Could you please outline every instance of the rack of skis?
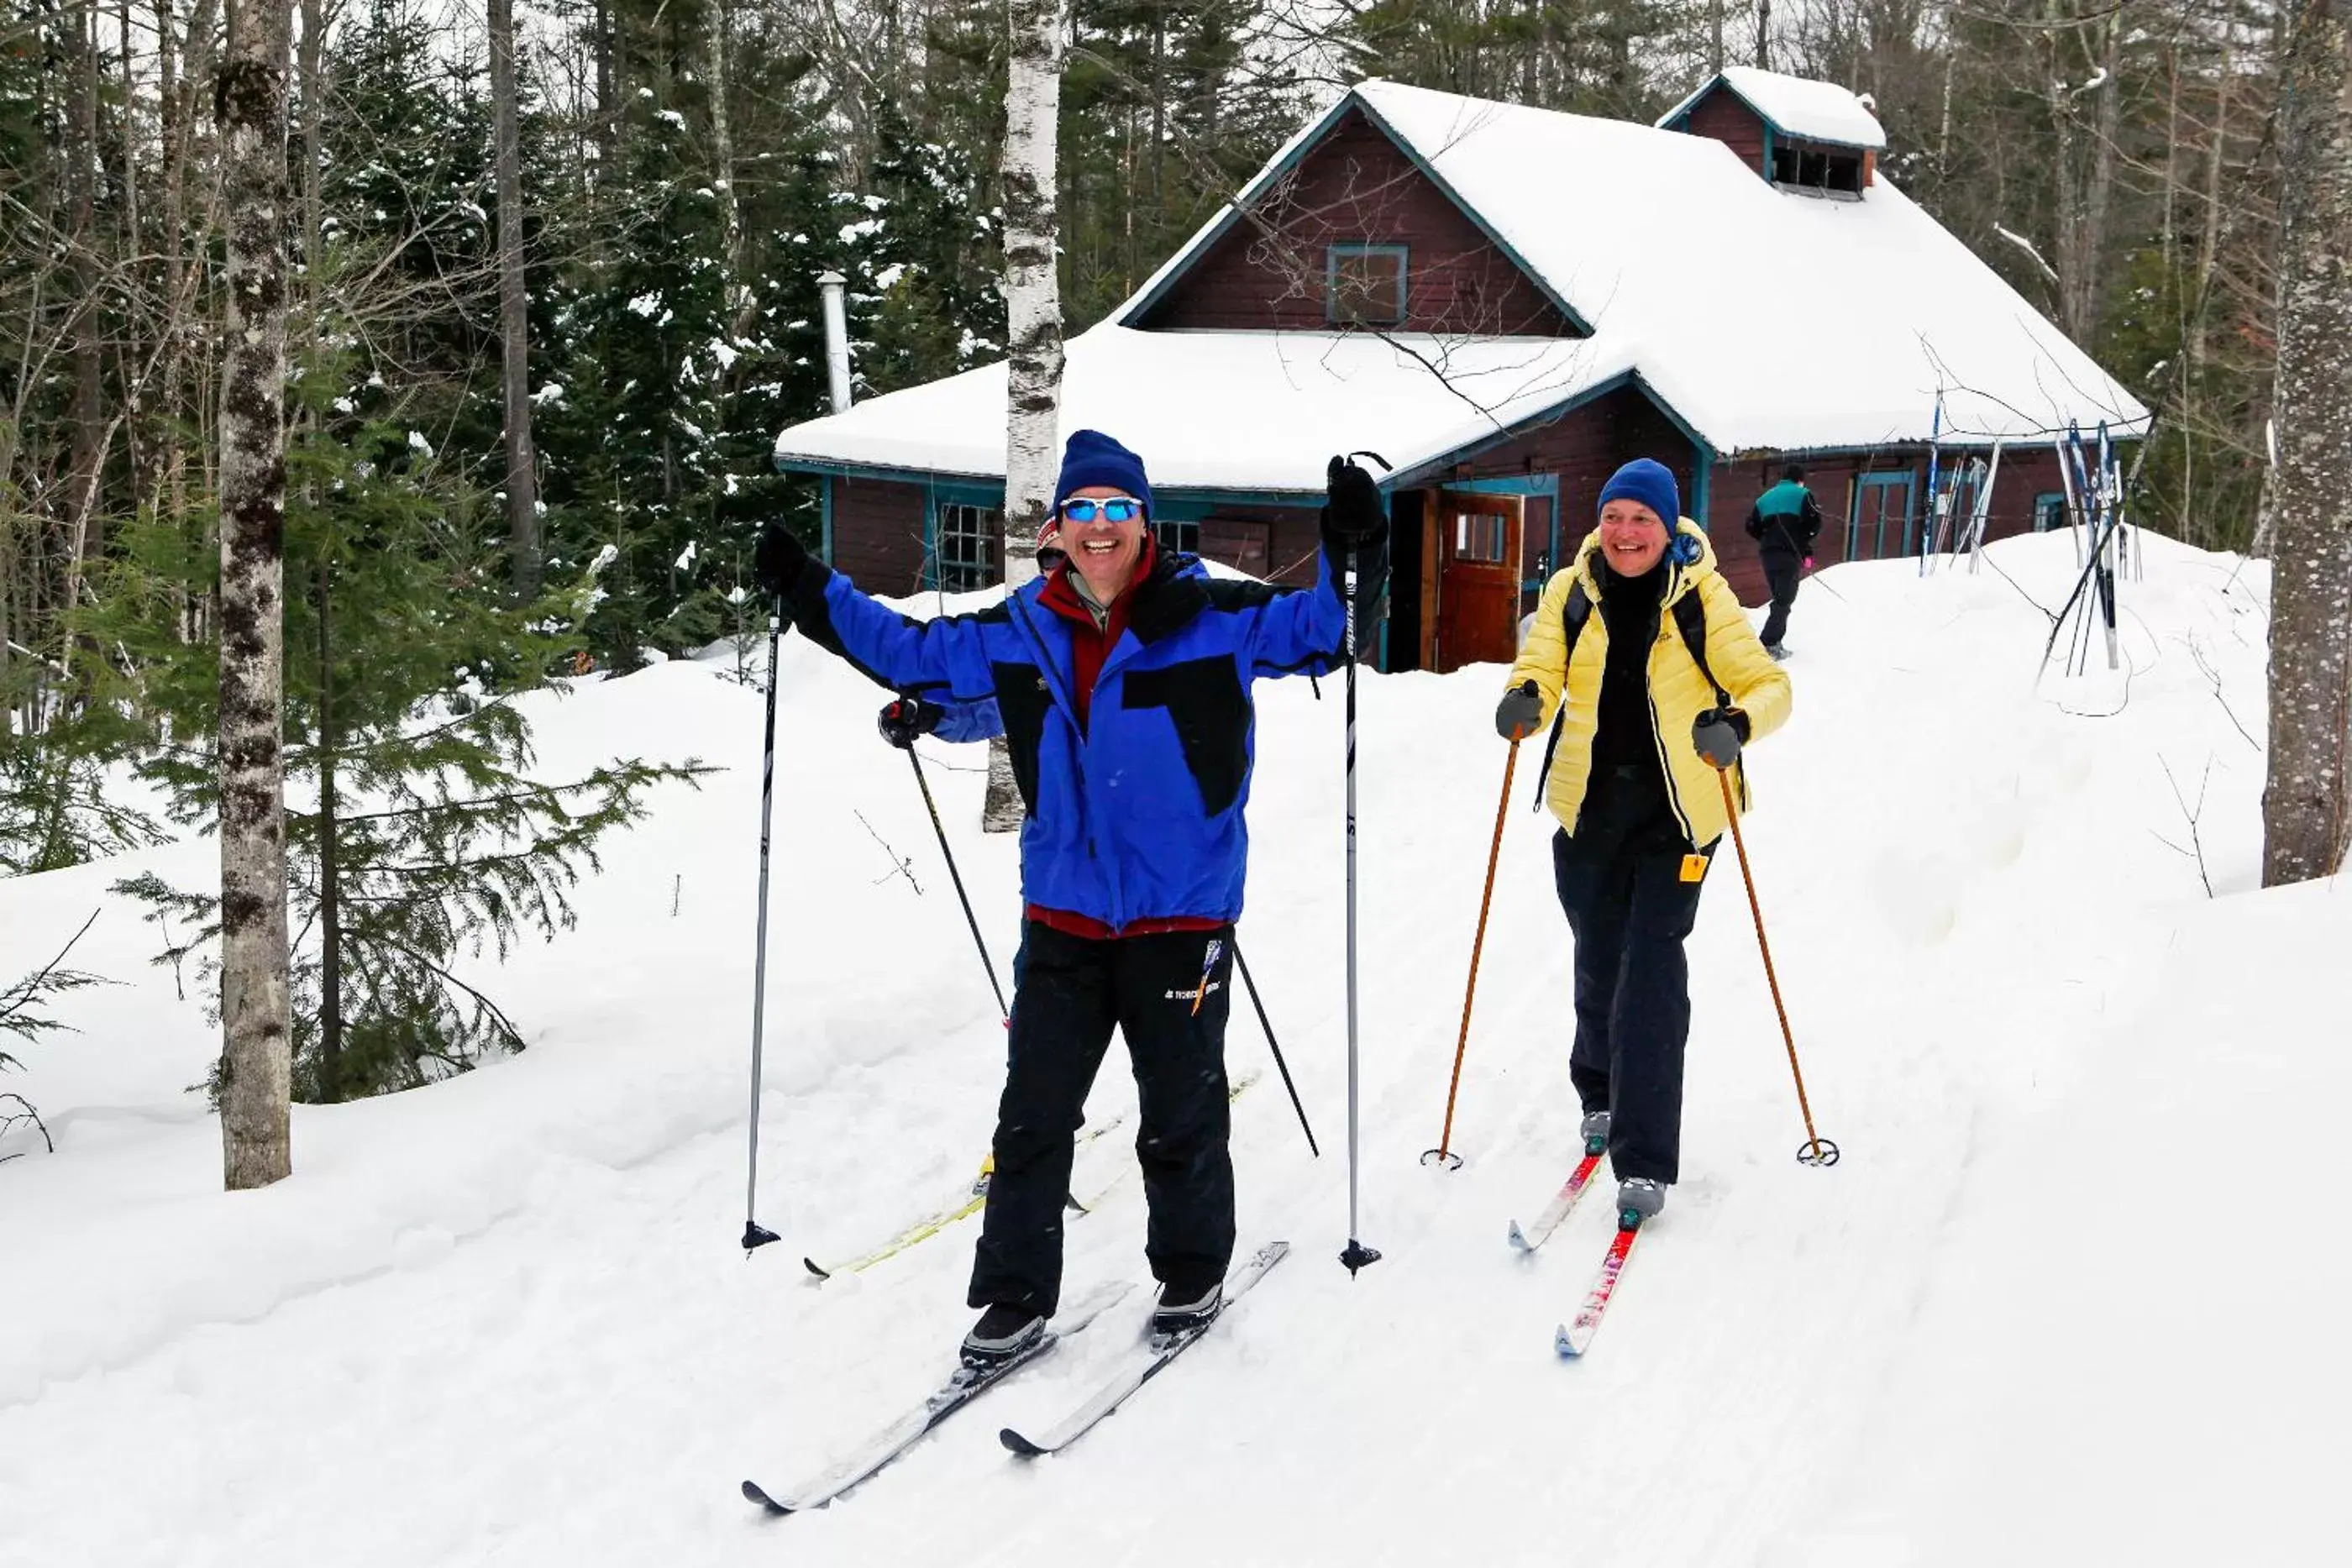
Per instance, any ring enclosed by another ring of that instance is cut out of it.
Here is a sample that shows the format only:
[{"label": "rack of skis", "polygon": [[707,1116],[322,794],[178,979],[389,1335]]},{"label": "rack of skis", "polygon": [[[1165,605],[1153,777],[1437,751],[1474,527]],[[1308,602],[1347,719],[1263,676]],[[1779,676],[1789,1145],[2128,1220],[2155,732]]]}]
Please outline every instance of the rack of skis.
[{"label": "rack of skis", "polygon": [[[2064,608],[2056,615],[2043,660],[2044,670],[2062,639],[2067,646],[2066,674],[2076,676],[2087,671],[2095,643],[2103,632],[2108,669],[2119,668],[2116,583],[2126,574],[2137,576],[2143,568],[2126,519],[2122,463],[2103,421],[2090,436],[2074,423],[2051,442],[2062,476],[2065,525],[2073,538],[2079,576]],[[1929,453],[1927,525],[1922,535],[1921,575],[1927,575],[1939,559],[1965,554],[1973,575],[1980,561],[1991,498],[2006,443],[1996,440],[1989,456],[1974,455],[1948,465],[1942,461],[1940,402],[1936,412]]]}]

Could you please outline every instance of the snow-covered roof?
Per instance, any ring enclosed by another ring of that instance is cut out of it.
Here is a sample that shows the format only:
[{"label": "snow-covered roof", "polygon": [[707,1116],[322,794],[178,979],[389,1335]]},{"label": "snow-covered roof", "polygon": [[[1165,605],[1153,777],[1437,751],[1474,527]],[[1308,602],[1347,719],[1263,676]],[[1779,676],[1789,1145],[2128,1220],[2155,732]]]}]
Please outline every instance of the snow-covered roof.
[{"label": "snow-covered roof", "polygon": [[1780,132],[1810,140],[1881,151],[1886,145],[1884,130],[1864,101],[1848,89],[1831,83],[1746,67],[1727,67],[1656,121],[1661,128],[1671,125],[1719,82],[1727,87]]},{"label": "snow-covered roof", "polygon": [[[1110,432],[1142,455],[1155,487],[1319,494],[1331,454],[1370,449],[1402,465],[1477,442],[1630,368],[1591,341],[1545,338],[1461,339],[1339,333],[1141,331],[1107,322],[1067,342],[1060,420],[1063,434],[1088,426]],[[1003,472],[1006,368],[1001,363],[877,399],[782,433],[779,459],[1001,479]]]},{"label": "snow-covered roof", "polygon": [[[1105,428],[1145,454],[1157,486],[1285,492],[1319,490],[1328,454],[1368,447],[1411,469],[1635,375],[1717,453],[1850,449],[1927,442],[1941,392],[1943,439],[1980,444],[2106,422],[2121,435],[2144,429],[2147,411],[2020,295],[1882,175],[1859,201],[1780,189],[1761,179],[1719,141],[1641,125],[1558,113],[1374,81],[1355,88],[1244,190],[1244,205],[1288,171],[1289,159],[1352,105],[1361,105],[1594,330],[1590,340],[1423,338],[1287,331],[1139,331],[1120,325],[1224,232],[1234,210],[1206,225],[1105,324],[1070,341],[1060,428]],[[885,397],[782,433],[778,459],[999,477],[1003,473],[1004,372],[1001,364]]]}]

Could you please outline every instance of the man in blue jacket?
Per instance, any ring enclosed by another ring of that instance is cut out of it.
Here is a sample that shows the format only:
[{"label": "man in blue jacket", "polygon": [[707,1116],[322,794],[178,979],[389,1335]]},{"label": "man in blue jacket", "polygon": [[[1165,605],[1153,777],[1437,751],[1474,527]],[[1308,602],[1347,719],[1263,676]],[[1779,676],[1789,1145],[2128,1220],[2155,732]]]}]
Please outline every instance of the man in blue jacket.
[{"label": "man in blue jacket", "polygon": [[1022,1354],[1059,1304],[1064,1206],[1084,1103],[1115,1028],[1127,1039],[1140,1103],[1137,1152],[1150,1212],[1146,1254],[1161,1288],[1154,1323],[1178,1329],[1214,1314],[1235,1240],[1224,1043],[1234,925],[1243,909],[1255,714],[1248,689],[1257,677],[1326,671],[1339,660],[1345,619],[1339,559],[1358,552],[1360,604],[1377,603],[1386,535],[1385,504],[1364,469],[1333,459],[1317,586],[1302,591],[1212,577],[1195,557],[1160,549],[1150,535],[1150,491],[1142,460],[1108,435],[1080,430],[1068,442],[1053,503],[1065,562],[982,612],[917,622],[878,603],[808,555],[791,532],[772,524],[761,538],[757,575],[808,637],[899,694],[951,710],[992,703],[1028,814],[1021,833],[1025,963],[1016,986],[988,1197],[967,1303],[984,1312],[961,1345],[966,1361],[987,1365]]}]

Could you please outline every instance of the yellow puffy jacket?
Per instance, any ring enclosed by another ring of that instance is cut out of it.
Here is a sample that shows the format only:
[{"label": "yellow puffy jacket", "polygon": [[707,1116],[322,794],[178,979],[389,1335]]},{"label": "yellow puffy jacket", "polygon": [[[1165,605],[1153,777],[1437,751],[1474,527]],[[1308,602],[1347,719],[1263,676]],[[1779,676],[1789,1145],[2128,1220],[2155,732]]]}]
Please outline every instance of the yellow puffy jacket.
[{"label": "yellow puffy jacket", "polygon": [[[1716,694],[1692,657],[1675,620],[1673,606],[1685,593],[1697,593],[1705,610],[1706,658],[1714,675],[1748,717],[1751,742],[1784,724],[1792,701],[1787,674],[1767,653],[1732,591],[1719,574],[1705,532],[1685,517],[1677,529],[1699,542],[1699,558],[1690,565],[1667,562],[1668,576],[1648,664],[1651,717],[1671,805],[1693,848],[1703,848],[1722,836],[1727,826],[1717,770],[1696,752],[1691,732],[1697,716],[1715,706]],[[1531,678],[1541,694],[1543,721],[1549,724],[1566,689],[1566,707],[1547,765],[1549,807],[1564,827],[1573,834],[1588,785],[1609,636],[1601,613],[1597,529],[1580,544],[1570,564],[1549,582],[1508,681],[1514,690]],[[1565,615],[1571,587],[1580,580],[1593,607],[1578,634],[1571,668],[1568,665]],[[1750,804],[1744,765],[1735,770],[1735,789],[1743,813]]]}]

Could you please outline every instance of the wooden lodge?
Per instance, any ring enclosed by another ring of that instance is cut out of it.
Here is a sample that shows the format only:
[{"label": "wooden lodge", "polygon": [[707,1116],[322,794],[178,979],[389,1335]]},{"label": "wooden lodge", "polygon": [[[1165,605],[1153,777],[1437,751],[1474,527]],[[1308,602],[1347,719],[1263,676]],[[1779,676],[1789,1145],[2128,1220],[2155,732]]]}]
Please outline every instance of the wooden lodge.
[{"label": "wooden lodge", "polygon": [[[2147,411],[1879,171],[1884,135],[1864,102],[1831,85],[1737,68],[1711,80],[1653,127],[1604,121],[1369,81],[1318,117],[1108,320],[1069,342],[1061,429],[1102,428],[1139,452],[1153,476],[1156,528],[1163,542],[1279,581],[1312,574],[1323,466],[1331,454],[1369,449],[1389,462],[1396,566],[1381,666],[1443,670],[1513,657],[1517,626],[1552,568],[1590,529],[1600,484],[1637,455],[1665,462],[1744,601],[1765,597],[1756,550],[1740,526],[1756,497],[1796,460],[1828,517],[1819,564],[1913,555],[1922,548],[1930,457],[1965,514],[1989,474],[1988,538],[2050,526],[2063,515],[2054,439],[2073,424],[2126,440],[2146,427]],[[873,592],[983,588],[1000,580],[1004,376],[999,365],[877,399],[782,433],[778,465],[822,476],[826,557]]]}]

